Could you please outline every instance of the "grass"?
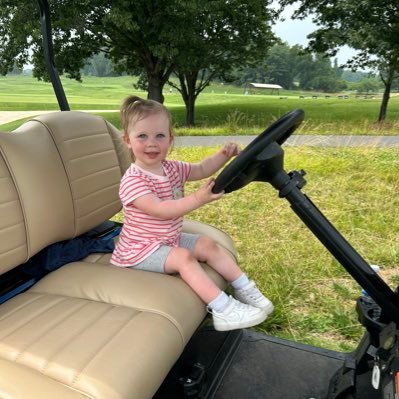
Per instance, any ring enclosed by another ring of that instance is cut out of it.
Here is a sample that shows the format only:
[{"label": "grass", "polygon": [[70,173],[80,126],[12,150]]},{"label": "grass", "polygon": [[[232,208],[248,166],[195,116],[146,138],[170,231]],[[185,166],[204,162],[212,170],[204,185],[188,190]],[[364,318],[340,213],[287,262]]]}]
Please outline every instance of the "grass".
[{"label": "grass", "polygon": [[[173,114],[177,133],[181,135],[234,135],[259,134],[264,128],[287,112],[295,108],[303,108],[306,116],[304,124],[298,129],[297,134],[326,134],[345,135],[349,134],[382,135],[397,135],[399,131],[399,96],[392,96],[388,110],[387,123],[382,126],[375,124],[378,114],[381,98],[356,98],[354,94],[349,94],[349,99],[339,99],[337,94],[325,99],[319,92],[317,100],[312,98],[310,93],[284,91],[279,95],[261,94],[245,95],[242,88],[212,83],[198,98],[196,105],[196,128],[184,128],[185,110],[180,94],[175,91],[170,95],[167,87],[165,93],[165,103]],[[62,81],[72,110],[114,110],[116,111],[102,114],[116,126],[120,127],[119,116],[117,111],[123,98],[130,94],[135,94],[145,97],[146,93],[133,88],[134,79],[130,77],[118,77],[106,78],[84,77],[83,84],[63,77]],[[0,77],[0,111],[19,110],[57,110],[58,107],[51,84],[38,81],[29,76]],[[25,120],[15,122],[0,126],[1,130],[13,130]],[[305,94],[307,98],[299,98]]]},{"label": "grass", "polygon": [[[234,240],[239,256],[240,265],[258,284],[264,293],[275,302],[275,313],[257,329],[272,335],[335,350],[346,351],[354,349],[364,331],[356,320],[355,303],[361,289],[341,265],[333,258],[291,210],[287,201],[278,198],[276,191],[269,186],[261,183],[252,183],[243,189],[224,196],[222,200],[210,204],[192,213],[188,217],[217,226],[227,232]],[[382,275],[393,290],[399,282],[399,230],[398,220],[399,194],[399,149],[356,149],[286,148],[286,170],[306,169],[308,184],[302,189],[363,257],[367,262],[382,265]],[[195,162],[212,153],[216,149],[208,148],[176,148],[170,157]],[[201,184],[197,182],[187,184],[187,193],[194,190]]]}]

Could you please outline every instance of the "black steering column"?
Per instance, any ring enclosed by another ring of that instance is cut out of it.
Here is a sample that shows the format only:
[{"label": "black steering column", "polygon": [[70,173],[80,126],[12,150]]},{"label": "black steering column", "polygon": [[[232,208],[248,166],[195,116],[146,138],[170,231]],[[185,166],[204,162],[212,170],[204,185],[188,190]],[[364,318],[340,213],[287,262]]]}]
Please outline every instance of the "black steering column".
[{"label": "black steering column", "polygon": [[293,210],[305,224],[337,260],[368,293],[371,297],[360,297],[357,302],[357,310],[360,322],[368,329],[356,351],[352,354],[330,382],[328,399],[347,398],[356,391],[356,377],[373,369],[374,389],[379,390],[385,383],[385,388],[399,370],[399,347],[398,342],[399,310],[399,296],[381,278],[327,219],[305,194],[300,191],[306,183],[303,170],[286,173],[284,169],[284,152],[281,146],[303,120],[305,112],[297,109],[285,115],[262,133],[252,142],[229,164],[225,168],[216,179],[213,191],[218,192],[223,190],[228,193],[243,187],[253,181],[269,182],[278,192],[280,197],[287,199]]}]

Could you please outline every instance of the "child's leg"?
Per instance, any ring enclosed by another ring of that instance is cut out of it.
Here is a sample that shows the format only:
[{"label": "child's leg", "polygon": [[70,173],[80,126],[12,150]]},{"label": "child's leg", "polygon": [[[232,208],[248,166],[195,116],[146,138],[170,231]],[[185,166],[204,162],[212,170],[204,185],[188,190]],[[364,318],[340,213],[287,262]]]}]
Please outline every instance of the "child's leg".
[{"label": "child's leg", "polygon": [[[216,330],[224,331],[228,330],[251,327],[264,321],[267,317],[267,313],[262,309],[246,304],[240,302],[231,297],[229,297],[222,291],[216,285],[206,273],[198,262],[191,251],[185,248],[180,247],[176,247],[171,249],[165,263],[164,269],[166,273],[173,273],[178,272],[181,277],[206,304],[211,307],[214,326]],[[220,307],[219,311],[216,307]]]},{"label": "child's leg", "polygon": [[224,279],[230,283],[240,278],[243,274],[243,273],[235,261],[228,255],[224,251],[221,247],[217,245],[215,241],[206,236],[201,236],[197,241],[193,252],[195,258],[202,262],[206,263],[221,275]]},{"label": "child's leg", "polygon": [[265,310],[269,315],[273,310],[273,303],[261,293],[253,281],[249,281],[248,278],[241,270],[234,260],[229,256],[211,239],[205,236],[201,236],[197,241],[194,251],[194,256],[199,260],[205,262],[225,278],[232,285],[235,290],[235,295],[237,299],[242,302]]},{"label": "child's leg", "polygon": [[165,263],[165,273],[179,273],[181,277],[206,304],[210,304],[214,299],[222,292],[206,273],[197,260],[189,250],[180,247],[176,247],[171,249]]}]

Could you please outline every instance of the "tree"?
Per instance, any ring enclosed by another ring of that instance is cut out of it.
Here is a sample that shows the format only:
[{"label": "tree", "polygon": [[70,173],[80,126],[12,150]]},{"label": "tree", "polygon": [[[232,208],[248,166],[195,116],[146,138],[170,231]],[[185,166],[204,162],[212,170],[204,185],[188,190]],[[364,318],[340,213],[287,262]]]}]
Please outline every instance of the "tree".
[{"label": "tree", "polygon": [[[259,62],[257,68],[245,68],[234,83],[242,85],[249,82],[266,83],[273,83],[282,85],[286,89],[291,89],[295,87],[294,80],[299,82],[299,87],[304,90],[320,90],[328,92],[335,92],[343,90],[346,86],[346,83],[338,78],[335,69],[332,67],[329,59],[324,57],[320,54],[313,54],[304,51],[303,47],[299,45],[289,46],[285,43],[275,45],[271,48],[262,62]],[[240,74],[237,70],[235,74]]]},{"label": "tree", "polygon": [[[188,122],[193,121],[195,99],[214,76],[227,78],[230,69],[252,63],[261,56],[272,43],[273,37],[270,27],[275,11],[269,11],[266,7],[272,0],[244,2],[237,0],[215,0],[207,2],[196,0],[184,1],[174,0],[88,0],[79,2],[68,0],[58,2],[51,0],[54,47],[58,71],[78,80],[86,59],[104,51],[114,64],[116,69],[139,77],[139,85],[147,89],[149,98],[163,102],[162,89],[174,70],[181,83],[179,88],[188,109]],[[37,7],[27,0],[20,1],[17,6],[7,0],[0,0],[0,39],[4,39],[4,45],[0,51],[0,73],[10,70],[10,64],[16,57],[19,64],[30,62],[34,65],[34,76],[43,79],[48,78],[43,63],[41,39]],[[33,60],[29,60],[29,47],[33,53]]]},{"label": "tree", "polygon": [[358,71],[352,71],[348,69],[343,69],[342,78],[343,79],[348,82],[358,82],[364,79],[370,78],[370,77],[374,78],[375,76],[372,74],[366,72]]},{"label": "tree", "polygon": [[[147,83],[148,97],[163,102],[162,90],[174,67],[174,57],[182,47],[181,43],[190,24],[186,17],[186,9],[191,3],[178,0],[136,0],[132,1],[120,0],[90,0],[77,2],[73,0],[56,1],[52,0],[50,4],[52,20],[55,61],[59,73],[81,81],[80,71],[84,66],[85,60],[102,51],[106,52],[111,60],[121,69],[130,74],[144,73]],[[0,50],[0,73],[5,74],[11,69],[15,59],[19,67],[29,62],[34,65],[33,75],[40,79],[48,79],[43,62],[43,56],[38,6],[33,2],[26,0],[15,2],[0,0],[0,39],[2,43]]]},{"label": "tree", "polygon": [[269,47],[273,44],[275,39],[270,26],[275,14],[267,8],[268,2],[263,0],[254,0],[246,3],[241,0],[221,0],[207,1],[200,0],[191,2],[191,8],[186,10],[190,26],[185,31],[185,40],[184,47],[175,58],[174,72],[179,81],[179,86],[172,81],[168,83],[177,89],[181,94],[186,106],[186,125],[194,125],[194,116],[195,102],[198,96],[209,84],[211,80],[217,78],[227,81],[232,81],[231,72],[237,68],[242,68],[248,65],[254,65],[262,60]]},{"label": "tree", "polygon": [[11,75],[21,75],[23,72],[23,68],[20,67],[15,64],[11,71],[8,73]]},{"label": "tree", "polygon": [[91,75],[99,77],[111,76],[115,76],[115,71],[114,73],[112,62],[107,58],[103,52],[96,54],[88,60],[87,60],[82,72],[85,75]]},{"label": "tree", "polygon": [[308,90],[312,90],[312,82],[315,77],[314,70],[314,59],[312,54],[308,53],[304,53],[302,48],[301,52],[301,56],[297,58],[296,69],[296,76],[299,82],[299,86],[301,89]]},{"label": "tree", "polygon": [[284,43],[282,44],[277,44],[271,48],[266,58],[265,65],[267,76],[267,83],[278,84],[287,89],[292,89],[294,86],[294,79],[297,74],[297,69],[296,67],[299,54],[297,46],[291,47]]},{"label": "tree", "polygon": [[343,72],[344,70],[339,65],[338,59],[336,58],[334,58],[334,70],[335,74],[338,79],[342,78]]},{"label": "tree", "polygon": [[[293,17],[303,18],[312,13],[313,20],[320,27],[307,37],[310,37],[309,49],[318,52],[324,52],[330,56],[334,56],[341,45],[347,45],[359,51],[349,62],[345,65],[353,70],[368,68],[377,70],[384,85],[384,92],[377,121],[381,122],[385,120],[392,84],[399,75],[399,2],[392,0],[363,0],[355,2],[351,0],[299,0],[300,5]],[[296,0],[283,0],[279,3],[283,6],[299,2]]]},{"label": "tree", "polygon": [[372,78],[366,78],[352,85],[352,88],[355,89],[360,93],[364,93],[366,94],[370,92],[374,93],[378,91],[379,90],[381,86],[381,82],[379,80]]}]

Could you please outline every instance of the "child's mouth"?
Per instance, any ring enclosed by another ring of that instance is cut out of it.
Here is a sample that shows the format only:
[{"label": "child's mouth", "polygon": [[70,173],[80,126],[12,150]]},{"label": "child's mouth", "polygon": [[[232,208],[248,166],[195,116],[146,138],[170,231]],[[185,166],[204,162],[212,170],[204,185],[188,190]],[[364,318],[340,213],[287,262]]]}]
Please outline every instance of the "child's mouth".
[{"label": "child's mouth", "polygon": [[157,152],[147,152],[146,155],[151,159],[153,159],[157,157],[159,153]]}]

